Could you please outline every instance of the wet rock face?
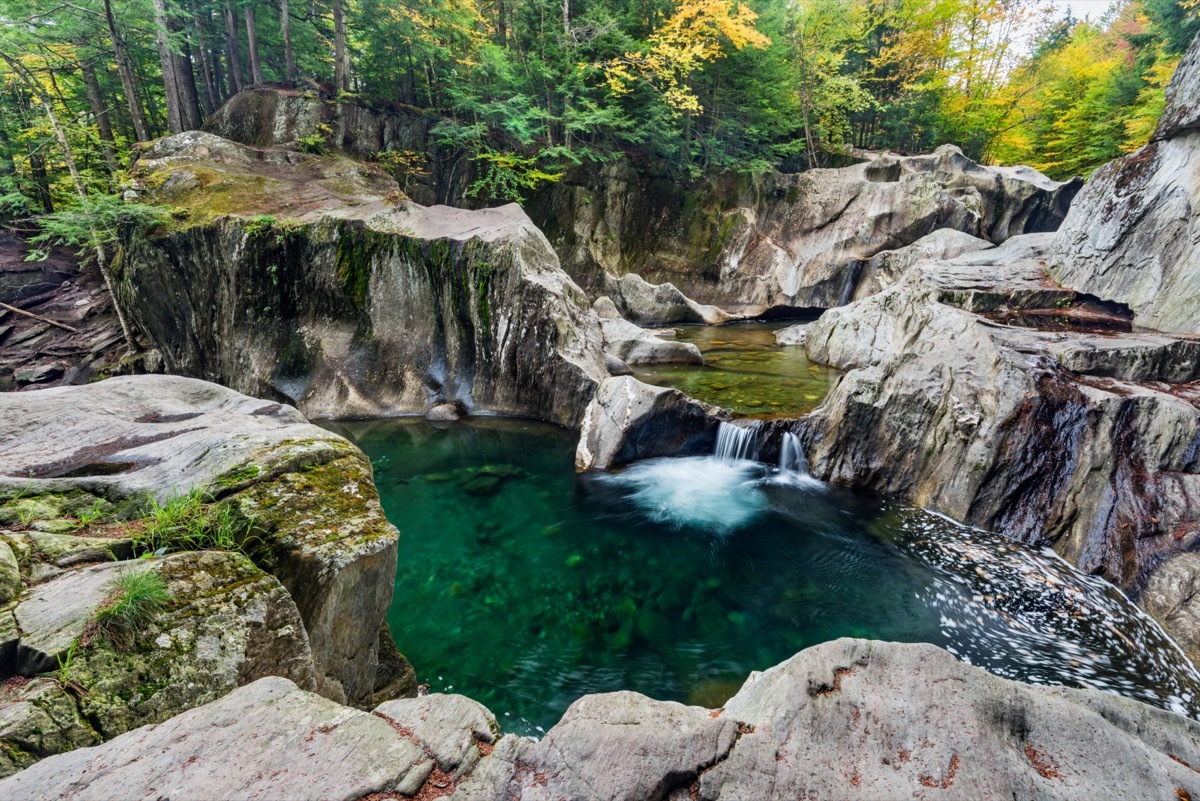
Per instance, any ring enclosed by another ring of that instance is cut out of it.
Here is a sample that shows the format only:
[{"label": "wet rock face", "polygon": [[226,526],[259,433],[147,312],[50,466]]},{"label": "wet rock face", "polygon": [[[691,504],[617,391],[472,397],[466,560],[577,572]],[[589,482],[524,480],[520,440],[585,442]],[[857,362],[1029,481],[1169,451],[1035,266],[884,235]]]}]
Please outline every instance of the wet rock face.
[{"label": "wet rock face", "polygon": [[1167,106],[1151,142],[1135,153],[1098,168],[1076,200],[1055,241],[1050,272],[1066,286],[1126,304],[1134,311],[1137,324],[1170,332],[1200,332],[1200,240],[1200,173],[1196,168],[1200,151],[1200,39],[1195,39],[1169,85]]},{"label": "wet rock face", "polygon": [[1188,534],[1200,517],[1200,468],[1196,456],[1200,433],[1200,343],[1149,333],[1102,336],[1069,330],[1046,331],[999,325],[969,309],[991,312],[1005,305],[1061,304],[1058,287],[1044,280],[1046,236],[1016,238],[998,248],[918,265],[898,284],[873,297],[824,314],[808,331],[806,345],[812,358],[849,371],[808,421],[810,466],[822,478],[905,495],[953,517],[1033,544],[1052,543],[1067,559],[1127,590],[1137,590],[1161,559],[1193,546]]},{"label": "wet rock face", "polygon": [[1056,230],[1080,183],[1057,183],[1026,167],[998,168],[980,166],[949,145],[926,157],[879,156],[875,161],[837,169],[818,169],[795,175],[775,174],[755,181],[727,178],[683,191],[668,182],[641,178],[628,169],[608,167],[594,183],[562,183],[539,194],[529,205],[533,218],[546,232],[572,276],[591,291],[610,291],[613,278],[635,272],[652,283],[669,282],[700,304],[714,304],[730,312],[756,314],[772,307],[832,307],[853,298],[865,261],[882,251],[900,249],[939,229],[951,229],[997,244],[1016,234]]},{"label": "wet rock face", "polygon": [[767,671],[753,675],[723,709],[711,710],[652,700],[630,692],[587,696],[576,702],[541,741],[503,735],[488,710],[460,696],[437,695],[381,705],[372,715],[340,707],[278,678],[263,679],[165,723],[135,730],[103,745],[52,757],[0,783],[4,798],[149,799],[161,798],[166,787],[204,798],[358,799],[373,793],[476,801],[604,798],[612,801],[831,798],[1062,799],[1195,797],[1200,788],[1200,724],[1105,692],[1024,686],[964,664],[936,647],[842,639],[811,648]]},{"label": "wet rock face", "polygon": [[516,204],[479,211],[419,206],[403,199],[392,180],[350,159],[250,149],[208,134],[194,132],[159,141],[143,154],[137,172],[161,201],[192,208],[192,219],[173,230],[126,242],[120,291],[132,319],[160,348],[169,371],[219,382],[245,392],[291,403],[312,417],[372,416],[425,411],[447,403],[574,426],[606,370],[599,325],[582,291],[565,275],[544,238]]},{"label": "wet rock face", "polygon": [[[37,518],[52,516],[78,527],[79,522],[36,510],[65,504],[42,499],[82,497],[71,514],[95,503],[122,519],[141,518],[151,497],[161,502],[193,488],[207,489],[244,517],[255,519],[255,539],[249,549],[256,565],[281,583],[290,605],[300,616],[318,691],[338,701],[359,701],[375,693],[380,630],[393,590],[398,534],[381,513],[367,457],[343,439],[308,423],[295,409],[194,379],[170,376],[142,376],[111,379],[90,385],[0,395],[0,499],[22,496],[9,504],[22,507],[0,522],[12,526],[23,516],[46,528]],[[28,583],[79,565],[75,554],[99,551],[89,538],[72,545],[45,543],[47,535],[34,530],[7,541],[29,544],[42,562],[26,567]],[[42,586],[47,592],[58,581],[80,581],[83,573],[67,573]],[[129,557],[115,545],[97,558]],[[52,668],[56,651],[43,649]],[[116,568],[111,562],[88,572]],[[67,596],[82,599],[78,590]]]}]

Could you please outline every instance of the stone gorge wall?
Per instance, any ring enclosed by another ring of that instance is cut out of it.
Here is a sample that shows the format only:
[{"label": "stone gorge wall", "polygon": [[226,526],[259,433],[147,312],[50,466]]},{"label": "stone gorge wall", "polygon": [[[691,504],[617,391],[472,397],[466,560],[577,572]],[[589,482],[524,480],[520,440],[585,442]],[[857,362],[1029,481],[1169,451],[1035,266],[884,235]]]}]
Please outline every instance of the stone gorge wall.
[{"label": "stone gorge wall", "polygon": [[949,145],[929,156],[905,157],[882,155],[870,162],[837,169],[819,169],[793,175],[773,173],[755,179],[722,175],[686,188],[666,179],[641,176],[626,164],[611,165],[594,174],[573,175],[535,195],[527,205],[533,218],[557,249],[565,269],[590,292],[620,295],[616,279],[632,272],[653,283],[669,282],[693,300],[752,316],[775,307],[832,307],[851,299],[861,274],[861,262],[880,252],[906,246],[939,229],[957,230],[998,244],[1013,235],[1056,230],[1081,182],[1056,183],[1027,167],[1001,168],[980,166]]},{"label": "stone gorge wall", "polygon": [[216,381],[249,394],[287,401],[310,415],[328,417],[422,413],[441,403],[576,425],[598,382],[607,376],[599,323],[582,291],[564,274],[544,237],[516,205],[478,211],[419,206],[404,199],[391,179],[350,159],[251,149],[205,133],[189,133],[158,141],[142,155],[136,171],[153,199],[190,210],[187,219],[162,231],[132,234],[125,242],[119,267],[122,299],[130,317],[162,352],[168,371]]}]

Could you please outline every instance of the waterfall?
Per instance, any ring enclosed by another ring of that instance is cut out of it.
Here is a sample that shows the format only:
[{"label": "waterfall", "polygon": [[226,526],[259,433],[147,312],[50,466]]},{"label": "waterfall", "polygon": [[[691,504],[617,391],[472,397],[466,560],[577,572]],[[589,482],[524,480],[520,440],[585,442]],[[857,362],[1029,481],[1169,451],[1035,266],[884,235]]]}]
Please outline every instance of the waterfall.
[{"label": "waterfall", "polygon": [[807,461],[801,440],[798,435],[786,431],[782,436],[780,444],[779,466],[781,470],[805,475],[809,473]]},{"label": "waterfall", "polygon": [[714,454],[719,460],[728,462],[757,459],[757,451],[759,422],[755,421],[745,426],[722,422],[719,426]]}]

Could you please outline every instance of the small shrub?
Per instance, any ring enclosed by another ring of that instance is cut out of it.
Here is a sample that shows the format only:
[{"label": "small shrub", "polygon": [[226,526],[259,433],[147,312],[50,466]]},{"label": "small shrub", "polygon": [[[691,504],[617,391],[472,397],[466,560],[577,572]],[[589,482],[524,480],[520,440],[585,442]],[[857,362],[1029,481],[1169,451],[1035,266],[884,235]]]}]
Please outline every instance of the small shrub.
[{"label": "small shrub", "polygon": [[97,609],[92,617],[93,630],[117,646],[128,646],[133,642],[138,632],[146,628],[156,615],[166,607],[171,597],[163,578],[155,569],[127,567],[119,570],[114,581],[114,589],[110,595]]},{"label": "small shrub", "polygon": [[318,123],[312,131],[296,140],[296,148],[299,152],[319,155],[327,152],[329,147],[329,140],[333,135],[333,130],[327,123]]},{"label": "small shrub", "polygon": [[142,530],[133,535],[135,549],[144,553],[162,554],[174,551],[189,551],[214,549],[236,551],[245,547],[252,524],[239,516],[232,508],[226,505],[206,503],[204,491],[193,489],[187,493],[171,497],[163,504],[153,499],[147,511],[147,519]]}]

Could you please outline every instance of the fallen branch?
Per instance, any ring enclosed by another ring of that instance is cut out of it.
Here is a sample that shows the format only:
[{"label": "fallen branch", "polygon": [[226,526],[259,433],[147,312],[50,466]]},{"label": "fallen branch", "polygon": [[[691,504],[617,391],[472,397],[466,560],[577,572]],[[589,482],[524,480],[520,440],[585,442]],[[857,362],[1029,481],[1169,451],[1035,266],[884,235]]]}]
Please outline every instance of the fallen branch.
[{"label": "fallen branch", "polygon": [[49,324],[72,333],[78,333],[78,329],[72,327],[67,325],[30,312],[18,308],[2,302],[0,302],[0,308]]}]

